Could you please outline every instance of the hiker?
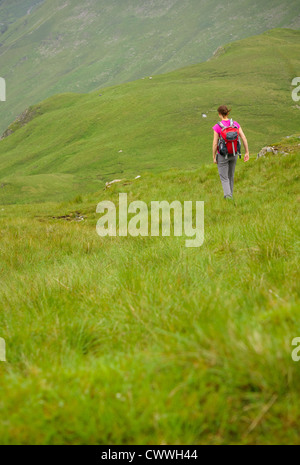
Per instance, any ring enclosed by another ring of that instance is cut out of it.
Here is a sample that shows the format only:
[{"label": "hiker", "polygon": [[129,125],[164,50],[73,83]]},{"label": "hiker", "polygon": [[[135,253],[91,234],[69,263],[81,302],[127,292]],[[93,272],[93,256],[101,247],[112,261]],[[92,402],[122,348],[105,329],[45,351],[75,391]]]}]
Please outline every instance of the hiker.
[{"label": "hiker", "polygon": [[240,138],[242,139],[245,150],[244,162],[249,161],[249,152],[247,139],[240,125],[228,117],[231,110],[229,110],[224,104],[218,108],[218,112],[221,122],[216,124],[213,128],[214,132],[213,149],[213,162],[218,165],[218,169],[224,193],[224,199],[232,199],[233,195],[234,175],[238,155],[241,159],[241,147]]}]

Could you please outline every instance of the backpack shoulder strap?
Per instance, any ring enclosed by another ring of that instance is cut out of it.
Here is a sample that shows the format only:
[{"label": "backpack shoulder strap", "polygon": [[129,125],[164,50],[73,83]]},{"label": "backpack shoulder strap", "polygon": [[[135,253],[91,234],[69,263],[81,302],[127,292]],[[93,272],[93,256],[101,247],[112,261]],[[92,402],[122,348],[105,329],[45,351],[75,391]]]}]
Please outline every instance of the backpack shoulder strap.
[{"label": "backpack shoulder strap", "polygon": [[230,121],[230,127],[237,128],[238,129],[237,123],[236,125],[233,120],[232,118]]},{"label": "backpack shoulder strap", "polygon": [[218,122],[220,123],[217,123],[220,127],[222,130],[226,128],[225,127],[222,122]]}]

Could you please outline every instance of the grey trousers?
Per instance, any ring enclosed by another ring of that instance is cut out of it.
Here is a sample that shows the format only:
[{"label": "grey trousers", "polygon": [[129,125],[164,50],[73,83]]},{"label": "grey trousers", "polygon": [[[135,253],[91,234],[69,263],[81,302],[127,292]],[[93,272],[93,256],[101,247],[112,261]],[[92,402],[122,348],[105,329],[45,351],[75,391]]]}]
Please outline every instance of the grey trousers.
[{"label": "grey trousers", "polygon": [[224,197],[228,197],[232,198],[233,194],[234,178],[235,169],[237,160],[237,156],[229,156],[227,160],[224,158],[226,157],[219,154],[217,156],[218,169],[223,189],[224,193]]}]

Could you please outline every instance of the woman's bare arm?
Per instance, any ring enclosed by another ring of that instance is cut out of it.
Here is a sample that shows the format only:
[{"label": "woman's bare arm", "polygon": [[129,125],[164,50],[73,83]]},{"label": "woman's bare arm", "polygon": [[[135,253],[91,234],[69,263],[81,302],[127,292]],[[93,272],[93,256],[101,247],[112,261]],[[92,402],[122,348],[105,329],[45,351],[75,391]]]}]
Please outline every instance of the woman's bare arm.
[{"label": "woman's bare arm", "polygon": [[216,157],[218,146],[219,135],[214,131],[213,149],[213,162],[216,163],[217,163]]},{"label": "woman's bare arm", "polygon": [[246,137],[241,127],[240,126],[240,131],[239,131],[241,139],[242,139],[245,150],[244,162],[245,161],[246,163],[249,159],[249,151],[248,142]]}]

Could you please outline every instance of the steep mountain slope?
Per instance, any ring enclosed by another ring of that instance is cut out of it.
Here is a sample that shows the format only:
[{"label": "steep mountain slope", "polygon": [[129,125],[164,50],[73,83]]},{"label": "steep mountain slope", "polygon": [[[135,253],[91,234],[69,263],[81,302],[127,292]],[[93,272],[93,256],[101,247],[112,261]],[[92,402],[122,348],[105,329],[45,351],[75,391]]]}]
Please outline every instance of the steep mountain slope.
[{"label": "steep mountain slope", "polygon": [[[300,110],[291,97],[291,81],[300,68],[300,31],[284,30],[273,30],[262,35],[230,44],[224,48],[223,53],[208,62],[182,69],[178,71],[109,88],[88,94],[66,94],[54,96],[34,107],[25,117],[25,121],[32,119],[22,128],[20,122],[13,124],[10,130],[15,132],[0,142],[0,203],[5,203],[65,199],[76,196],[78,192],[94,191],[116,177],[134,176],[150,170],[156,172],[171,168],[192,169],[211,159],[212,127],[218,119],[216,109],[223,102],[233,107],[233,117],[241,123],[249,140],[251,153],[255,155],[262,146],[286,135],[298,132],[300,125]],[[202,118],[201,113],[206,113],[207,118]]]},{"label": "steep mountain slope", "polygon": [[[26,107],[58,92],[86,92],[94,89],[176,69],[182,66],[206,60],[220,45],[245,37],[262,32],[273,27],[300,27],[300,4],[298,0],[267,0],[260,2],[249,0],[239,0],[235,2],[214,0],[90,0],[83,2],[79,0],[46,0],[41,6],[17,21],[1,36],[0,59],[0,75],[7,80],[7,102],[0,105],[0,130],[5,128]],[[16,0],[12,4],[25,4]],[[2,8],[8,5],[5,1]],[[0,17],[2,12],[0,5]]]}]

